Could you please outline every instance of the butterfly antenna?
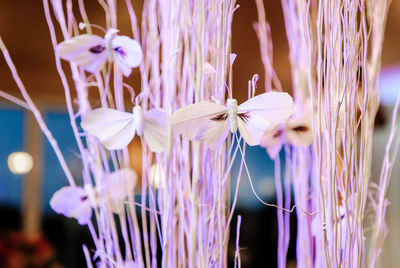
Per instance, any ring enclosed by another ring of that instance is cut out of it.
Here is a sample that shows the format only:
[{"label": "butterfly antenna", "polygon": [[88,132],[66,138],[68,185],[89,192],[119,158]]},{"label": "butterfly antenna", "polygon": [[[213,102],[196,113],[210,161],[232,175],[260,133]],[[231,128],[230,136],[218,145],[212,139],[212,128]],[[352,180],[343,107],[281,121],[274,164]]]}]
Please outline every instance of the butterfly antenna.
[{"label": "butterfly antenna", "polygon": [[[287,209],[276,205],[271,203],[268,203],[262,200],[258,194],[256,192],[254,188],[250,173],[246,162],[245,159],[243,161],[246,172],[249,179],[249,182],[253,193],[258,200],[263,204],[267,206],[276,207],[274,208],[280,209],[287,212],[292,213],[296,207],[298,207],[306,214],[310,216],[311,216],[320,211],[317,211],[309,212],[299,205],[297,204],[293,205],[291,209]],[[244,155],[241,147],[239,144],[239,150],[243,158],[244,158]],[[237,141],[238,141],[237,135],[236,137]]]},{"label": "butterfly antenna", "polygon": [[135,94],[134,90],[131,86],[126,83],[123,83],[123,86],[130,92],[131,98],[131,102],[134,103],[135,98]]},{"label": "butterfly antenna", "polygon": [[259,76],[260,75],[257,74],[253,75],[251,82],[251,94],[249,91],[250,96],[248,97],[251,98],[255,96],[255,92],[256,90],[257,84],[256,84],[259,78]]},{"label": "butterfly antenna", "polygon": [[100,26],[95,24],[92,24],[81,22],[79,24],[79,29],[82,30],[85,28],[91,27],[99,29],[105,33],[107,32],[106,29]]},{"label": "butterfly antenna", "polygon": [[233,97],[232,91],[229,87],[225,81],[225,86],[228,91],[229,98],[232,99]]},{"label": "butterfly antenna", "polygon": [[147,90],[145,90],[143,91],[136,96],[135,101],[135,106],[138,106],[142,99],[149,96],[149,91]]}]

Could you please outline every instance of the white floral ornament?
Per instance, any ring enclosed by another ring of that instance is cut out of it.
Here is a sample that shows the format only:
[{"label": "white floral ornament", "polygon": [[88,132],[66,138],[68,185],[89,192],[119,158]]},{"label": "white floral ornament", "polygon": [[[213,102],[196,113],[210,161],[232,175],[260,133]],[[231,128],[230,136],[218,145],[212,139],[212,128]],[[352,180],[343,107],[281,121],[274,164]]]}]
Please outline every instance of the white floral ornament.
[{"label": "white floral ornament", "polygon": [[281,92],[267,92],[259,95],[250,99],[238,106],[236,99],[228,99],[226,106],[207,101],[203,101],[183,107],[175,112],[172,117],[172,124],[173,130],[190,140],[194,140],[203,142],[213,147],[215,147],[224,142],[228,134],[229,130],[234,134],[238,130],[248,145],[259,145],[264,132],[272,129],[277,125],[288,118],[293,113],[293,99],[289,94]]},{"label": "white floral ornament", "polygon": [[88,34],[79,35],[64,41],[56,46],[56,52],[61,58],[74,63],[82,67],[89,72],[96,73],[102,69],[107,59],[111,62],[115,61],[119,67],[123,75],[127,77],[131,74],[131,69],[139,66],[142,60],[143,56],[142,50],[140,44],[127,36],[117,36],[118,30],[112,28],[107,31],[104,38],[96,35]]},{"label": "white floral ornament", "polygon": [[54,211],[67,217],[77,219],[79,224],[83,225],[87,224],[90,220],[92,215],[92,207],[90,201],[89,196],[87,192],[83,187],[73,186],[65,186],[58,190],[52,197],[50,201],[50,206]]},{"label": "white floral ornament", "polygon": [[151,150],[158,153],[165,150],[166,140],[165,136],[167,119],[167,114],[163,111],[159,109],[153,109],[143,112],[140,106],[134,106],[132,113],[124,112],[108,108],[100,108],[92,111],[82,118],[81,126],[85,131],[99,139],[102,144],[109,150],[116,150],[125,148],[132,140],[136,134],[144,139],[145,142]]}]

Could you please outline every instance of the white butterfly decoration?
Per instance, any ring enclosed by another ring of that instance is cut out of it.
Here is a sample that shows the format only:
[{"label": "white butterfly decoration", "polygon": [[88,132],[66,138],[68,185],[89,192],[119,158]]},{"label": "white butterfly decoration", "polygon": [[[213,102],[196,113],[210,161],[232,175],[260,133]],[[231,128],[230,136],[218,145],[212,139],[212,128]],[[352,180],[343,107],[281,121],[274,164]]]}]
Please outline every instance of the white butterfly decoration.
[{"label": "white butterfly decoration", "polygon": [[124,112],[108,108],[102,108],[96,109],[90,112],[82,118],[81,126],[85,131],[99,139],[102,144],[109,150],[115,150],[122,149],[129,144],[136,134],[144,139],[145,142],[151,150],[158,153],[164,151],[166,146],[166,134],[167,115],[165,112],[159,109],[153,109],[143,112],[140,106],[134,106],[132,113]]},{"label": "white butterfly decoration", "polygon": [[129,76],[132,70],[131,69],[139,66],[142,60],[143,56],[142,50],[140,44],[127,36],[117,36],[118,30],[110,28],[107,32],[104,38],[96,35],[88,34],[79,35],[64,41],[56,46],[56,52],[60,57],[68,61],[75,63],[91,73],[96,73],[102,69],[107,59],[111,62],[115,61],[119,67],[124,76]]},{"label": "white butterfly decoration", "polygon": [[229,129],[233,134],[238,130],[245,141],[250,145],[258,145],[265,131],[270,130],[287,118],[292,114],[293,108],[293,99],[289,94],[281,92],[267,92],[259,95],[250,99],[238,106],[236,99],[228,99],[226,106],[207,101],[203,101],[180,108],[172,115],[172,124],[173,130],[190,140],[194,140],[206,143],[212,147],[216,147],[226,139]]},{"label": "white butterfly decoration", "polygon": [[119,213],[124,206],[124,202],[129,194],[133,194],[137,179],[137,175],[133,170],[126,168],[111,173],[105,174],[101,177],[101,184],[94,189],[89,185],[84,187],[74,186],[65,186],[55,192],[50,201],[50,205],[54,211],[67,217],[77,219],[79,224],[84,225],[90,221],[92,214],[92,207],[96,206],[105,202],[112,212]]},{"label": "white butterfly decoration", "polygon": [[76,186],[65,186],[55,192],[50,201],[50,206],[54,211],[67,217],[77,219],[79,224],[83,225],[87,224],[90,220],[92,215],[92,206],[89,197],[89,190]]},{"label": "white butterfly decoration", "polygon": [[308,101],[305,106],[304,110],[300,114],[295,114],[291,117],[285,122],[283,122],[272,130],[265,132],[259,145],[266,148],[269,155],[271,159],[275,159],[279,154],[284,143],[289,143],[293,145],[302,146],[307,146],[311,144],[313,140],[312,125],[312,106],[310,101]]},{"label": "white butterfly decoration", "polygon": [[103,197],[102,201],[105,201],[112,212],[116,213],[123,212],[124,205],[126,200],[129,195],[134,193],[134,189],[136,185],[137,181],[137,177],[136,172],[130,169],[126,168],[108,174],[104,174],[100,187],[97,187],[97,192],[99,196]]}]

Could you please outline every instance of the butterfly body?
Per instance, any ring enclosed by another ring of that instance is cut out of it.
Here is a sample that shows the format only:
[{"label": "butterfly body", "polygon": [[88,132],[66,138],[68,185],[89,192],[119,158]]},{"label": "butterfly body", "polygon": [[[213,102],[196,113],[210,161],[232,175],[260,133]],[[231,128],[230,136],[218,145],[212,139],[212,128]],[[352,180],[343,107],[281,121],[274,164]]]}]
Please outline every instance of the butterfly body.
[{"label": "butterfly body", "polygon": [[136,132],[138,136],[142,136],[143,132],[142,130],[143,126],[143,115],[142,110],[140,106],[134,106],[132,111],[133,115],[134,124],[136,128]]},{"label": "butterfly body", "polygon": [[238,128],[238,107],[236,99],[228,99],[227,102],[228,114],[229,122],[229,126],[231,133],[236,133],[236,132]]}]

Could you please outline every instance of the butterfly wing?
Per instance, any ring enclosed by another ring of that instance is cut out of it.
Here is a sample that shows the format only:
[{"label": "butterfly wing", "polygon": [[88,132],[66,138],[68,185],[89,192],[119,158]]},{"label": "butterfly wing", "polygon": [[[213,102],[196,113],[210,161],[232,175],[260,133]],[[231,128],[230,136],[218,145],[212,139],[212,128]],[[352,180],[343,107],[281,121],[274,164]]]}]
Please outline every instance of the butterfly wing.
[{"label": "butterfly wing", "polygon": [[136,129],[133,118],[133,114],[112,109],[106,108],[100,108],[92,111],[87,114],[82,120],[81,124],[82,128],[90,134],[98,138],[105,147],[110,150],[115,150],[122,149],[128,145],[135,135],[135,129]]},{"label": "butterfly wing", "polygon": [[114,51],[115,59],[122,72],[125,77],[129,76],[131,72],[131,69],[139,66],[141,62],[143,57],[142,48],[138,42],[126,36],[116,36],[112,42],[112,46]]},{"label": "butterfly wing", "polygon": [[294,145],[303,146],[307,146],[311,144],[313,140],[312,125],[312,109],[311,104],[309,101],[305,106],[304,110],[301,114],[292,116],[286,123],[286,135],[287,141]]},{"label": "butterfly wing", "polygon": [[228,116],[227,107],[207,101],[202,101],[197,103],[186,106],[179,109],[172,115],[172,126],[175,131],[190,140],[200,141],[214,147],[222,143],[226,138],[228,134],[228,122],[227,120]]},{"label": "butterfly wing", "polygon": [[146,143],[153,152],[159,153],[165,151],[167,142],[166,135],[167,113],[159,109],[151,109],[144,113],[143,128],[143,138]]},{"label": "butterfly wing", "polygon": [[280,123],[288,118],[293,113],[293,99],[289,94],[281,92],[268,92],[259,95],[239,105],[238,110],[238,127],[241,134],[245,141],[250,145],[258,145],[260,143],[265,131],[271,130]]},{"label": "butterfly wing", "polygon": [[50,205],[54,211],[67,217],[76,218],[81,225],[87,224],[91,220],[92,210],[86,191],[82,187],[72,186],[65,186],[55,192],[50,201]]},{"label": "butterfly wing", "polygon": [[96,35],[83,34],[64,41],[56,46],[56,53],[63,59],[75,63],[91,73],[95,73],[99,71],[103,66],[107,58],[107,52],[104,39]]},{"label": "butterfly wing", "polygon": [[267,131],[264,133],[260,143],[260,146],[266,148],[267,152],[271,159],[276,159],[276,158],[279,154],[284,143],[285,137],[284,130],[281,124],[270,131]]}]

